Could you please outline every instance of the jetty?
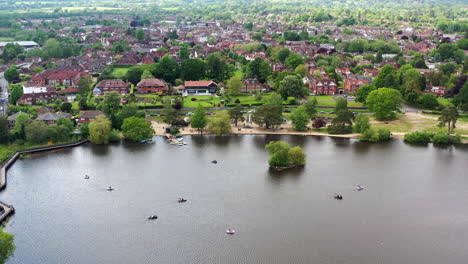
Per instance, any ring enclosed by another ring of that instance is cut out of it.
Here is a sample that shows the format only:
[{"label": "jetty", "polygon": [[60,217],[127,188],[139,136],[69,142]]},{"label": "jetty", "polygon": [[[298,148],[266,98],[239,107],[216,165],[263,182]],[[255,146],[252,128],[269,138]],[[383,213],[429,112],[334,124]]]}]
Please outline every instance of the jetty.
[{"label": "jetty", "polygon": [[[86,139],[81,141],[71,143],[55,145],[35,148],[19,151],[16,152],[11,156],[2,164],[0,168],[0,191],[6,188],[7,180],[7,171],[22,154],[26,154],[35,153],[53,150],[61,149],[78,146],[89,141]],[[15,211],[14,207],[0,201],[0,224],[7,219],[10,215],[14,213]]]}]

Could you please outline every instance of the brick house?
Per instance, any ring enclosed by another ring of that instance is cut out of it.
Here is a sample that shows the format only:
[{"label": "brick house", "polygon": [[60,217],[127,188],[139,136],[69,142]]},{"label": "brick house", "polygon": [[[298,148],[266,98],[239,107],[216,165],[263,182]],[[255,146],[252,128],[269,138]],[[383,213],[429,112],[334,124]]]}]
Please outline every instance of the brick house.
[{"label": "brick house", "polygon": [[54,100],[58,98],[58,96],[54,88],[48,88],[46,92],[37,93],[25,94],[21,97],[18,99],[17,104],[26,105],[31,105],[37,103],[35,102],[50,103],[54,101]]},{"label": "brick house", "polygon": [[120,94],[128,94],[130,89],[130,84],[123,81],[119,79],[105,79],[107,80],[103,80],[97,84],[95,88],[98,88],[100,91],[100,95],[102,95],[106,92],[109,92],[114,91]]},{"label": "brick house", "polygon": [[319,79],[315,78],[311,80],[309,85],[311,93],[318,95],[321,94],[329,95],[333,95],[339,93],[338,87],[335,80],[329,79]]},{"label": "brick house", "polygon": [[241,92],[247,92],[252,93],[257,91],[261,91],[269,88],[265,85],[260,83],[258,80],[254,78],[255,79],[243,79],[242,81],[244,85],[241,89]]},{"label": "brick house", "polygon": [[344,93],[348,94],[352,93],[354,94],[356,93],[358,88],[365,84],[369,84],[368,80],[363,79],[359,79],[347,78],[345,79],[344,80],[343,86],[344,90]]},{"label": "brick house", "polygon": [[136,93],[141,94],[149,94],[154,93],[167,91],[169,89],[167,83],[163,80],[162,80],[155,78],[149,78],[151,79],[146,79],[142,80],[138,83],[136,87],[137,89]]},{"label": "brick house", "polygon": [[42,121],[49,125],[57,123],[57,121],[61,118],[70,118],[73,116],[67,113],[60,112],[56,113],[48,112],[46,113],[41,115],[36,118],[37,121]]},{"label": "brick house", "polygon": [[447,87],[435,86],[429,86],[422,92],[425,93],[430,93],[434,94],[438,96],[443,96],[447,94],[448,90],[448,88]]},{"label": "brick house", "polygon": [[94,120],[95,120],[97,116],[101,115],[105,115],[105,113],[101,111],[91,110],[87,110],[89,111],[81,111],[77,122],[80,126],[81,125],[85,123],[89,123]]}]

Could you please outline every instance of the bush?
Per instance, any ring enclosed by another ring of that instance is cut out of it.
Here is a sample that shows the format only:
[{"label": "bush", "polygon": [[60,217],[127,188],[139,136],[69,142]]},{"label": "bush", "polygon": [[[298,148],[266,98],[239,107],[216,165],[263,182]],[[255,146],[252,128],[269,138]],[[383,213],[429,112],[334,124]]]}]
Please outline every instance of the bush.
[{"label": "bush", "polygon": [[420,144],[426,144],[431,142],[432,133],[417,131],[415,132],[406,134],[404,137],[404,141],[406,142]]},{"label": "bush", "polygon": [[189,100],[193,101],[197,101],[197,98],[193,98],[193,97]]},{"label": "bush", "polygon": [[362,141],[375,142],[379,142],[386,141],[391,139],[391,134],[389,130],[387,129],[382,128],[377,130],[372,128],[370,128],[366,130],[361,134],[360,139]]},{"label": "bush", "polygon": [[461,135],[451,136],[445,133],[438,133],[434,135],[433,134],[432,141],[435,144],[442,144],[457,143],[461,143]]},{"label": "bush", "polygon": [[109,137],[109,142],[119,142],[121,138],[120,137],[120,132],[116,129],[114,129],[110,132]]},{"label": "bush", "polygon": [[179,134],[180,133],[180,129],[177,127],[171,127],[170,132],[170,134],[175,135]]},{"label": "bush", "polygon": [[319,129],[326,126],[327,123],[324,118],[318,117],[320,118],[315,118],[315,119],[312,124],[312,127],[316,129]]},{"label": "bush", "polygon": [[235,104],[239,104],[240,102],[241,101],[237,98],[235,101]]},{"label": "bush", "polygon": [[328,133],[333,134],[347,134],[352,133],[353,129],[352,126],[332,125],[330,126],[328,126],[327,129]]}]

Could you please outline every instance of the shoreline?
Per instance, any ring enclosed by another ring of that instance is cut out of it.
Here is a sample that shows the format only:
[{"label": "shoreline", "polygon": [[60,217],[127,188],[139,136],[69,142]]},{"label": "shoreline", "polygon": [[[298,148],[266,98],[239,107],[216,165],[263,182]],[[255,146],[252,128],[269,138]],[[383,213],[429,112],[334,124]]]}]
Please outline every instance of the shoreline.
[{"label": "shoreline", "polygon": [[[1,164],[0,173],[0,191],[4,190],[7,185],[7,170],[16,162],[20,155],[25,154],[34,153],[53,150],[74,147],[79,146],[89,141],[86,139],[80,141],[69,143],[42,147],[22,150],[14,153],[7,159]],[[13,206],[7,204],[0,201],[0,207],[3,208],[3,212],[0,215],[0,224],[5,220],[12,214],[16,211]]]}]

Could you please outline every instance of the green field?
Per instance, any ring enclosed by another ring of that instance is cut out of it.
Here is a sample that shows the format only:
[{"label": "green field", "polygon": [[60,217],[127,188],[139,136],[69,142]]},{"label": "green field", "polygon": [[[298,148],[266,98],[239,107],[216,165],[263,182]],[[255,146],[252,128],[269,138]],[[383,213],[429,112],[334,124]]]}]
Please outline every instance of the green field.
[{"label": "green field", "polygon": [[[212,96],[188,96],[184,98],[183,107],[186,108],[195,108],[199,106],[200,105],[203,107],[217,107],[219,103],[220,105],[221,98]],[[192,97],[197,99],[196,101],[192,101]]]},{"label": "green field", "polygon": [[240,79],[242,80],[244,76],[243,72],[239,70],[237,70],[234,72],[234,76],[235,76]]},{"label": "green field", "polygon": [[14,41],[14,38],[6,37],[0,37],[0,42],[3,42]]},{"label": "green field", "polygon": [[128,71],[130,69],[128,68],[114,68],[110,75],[114,78],[119,79],[123,79]]}]

